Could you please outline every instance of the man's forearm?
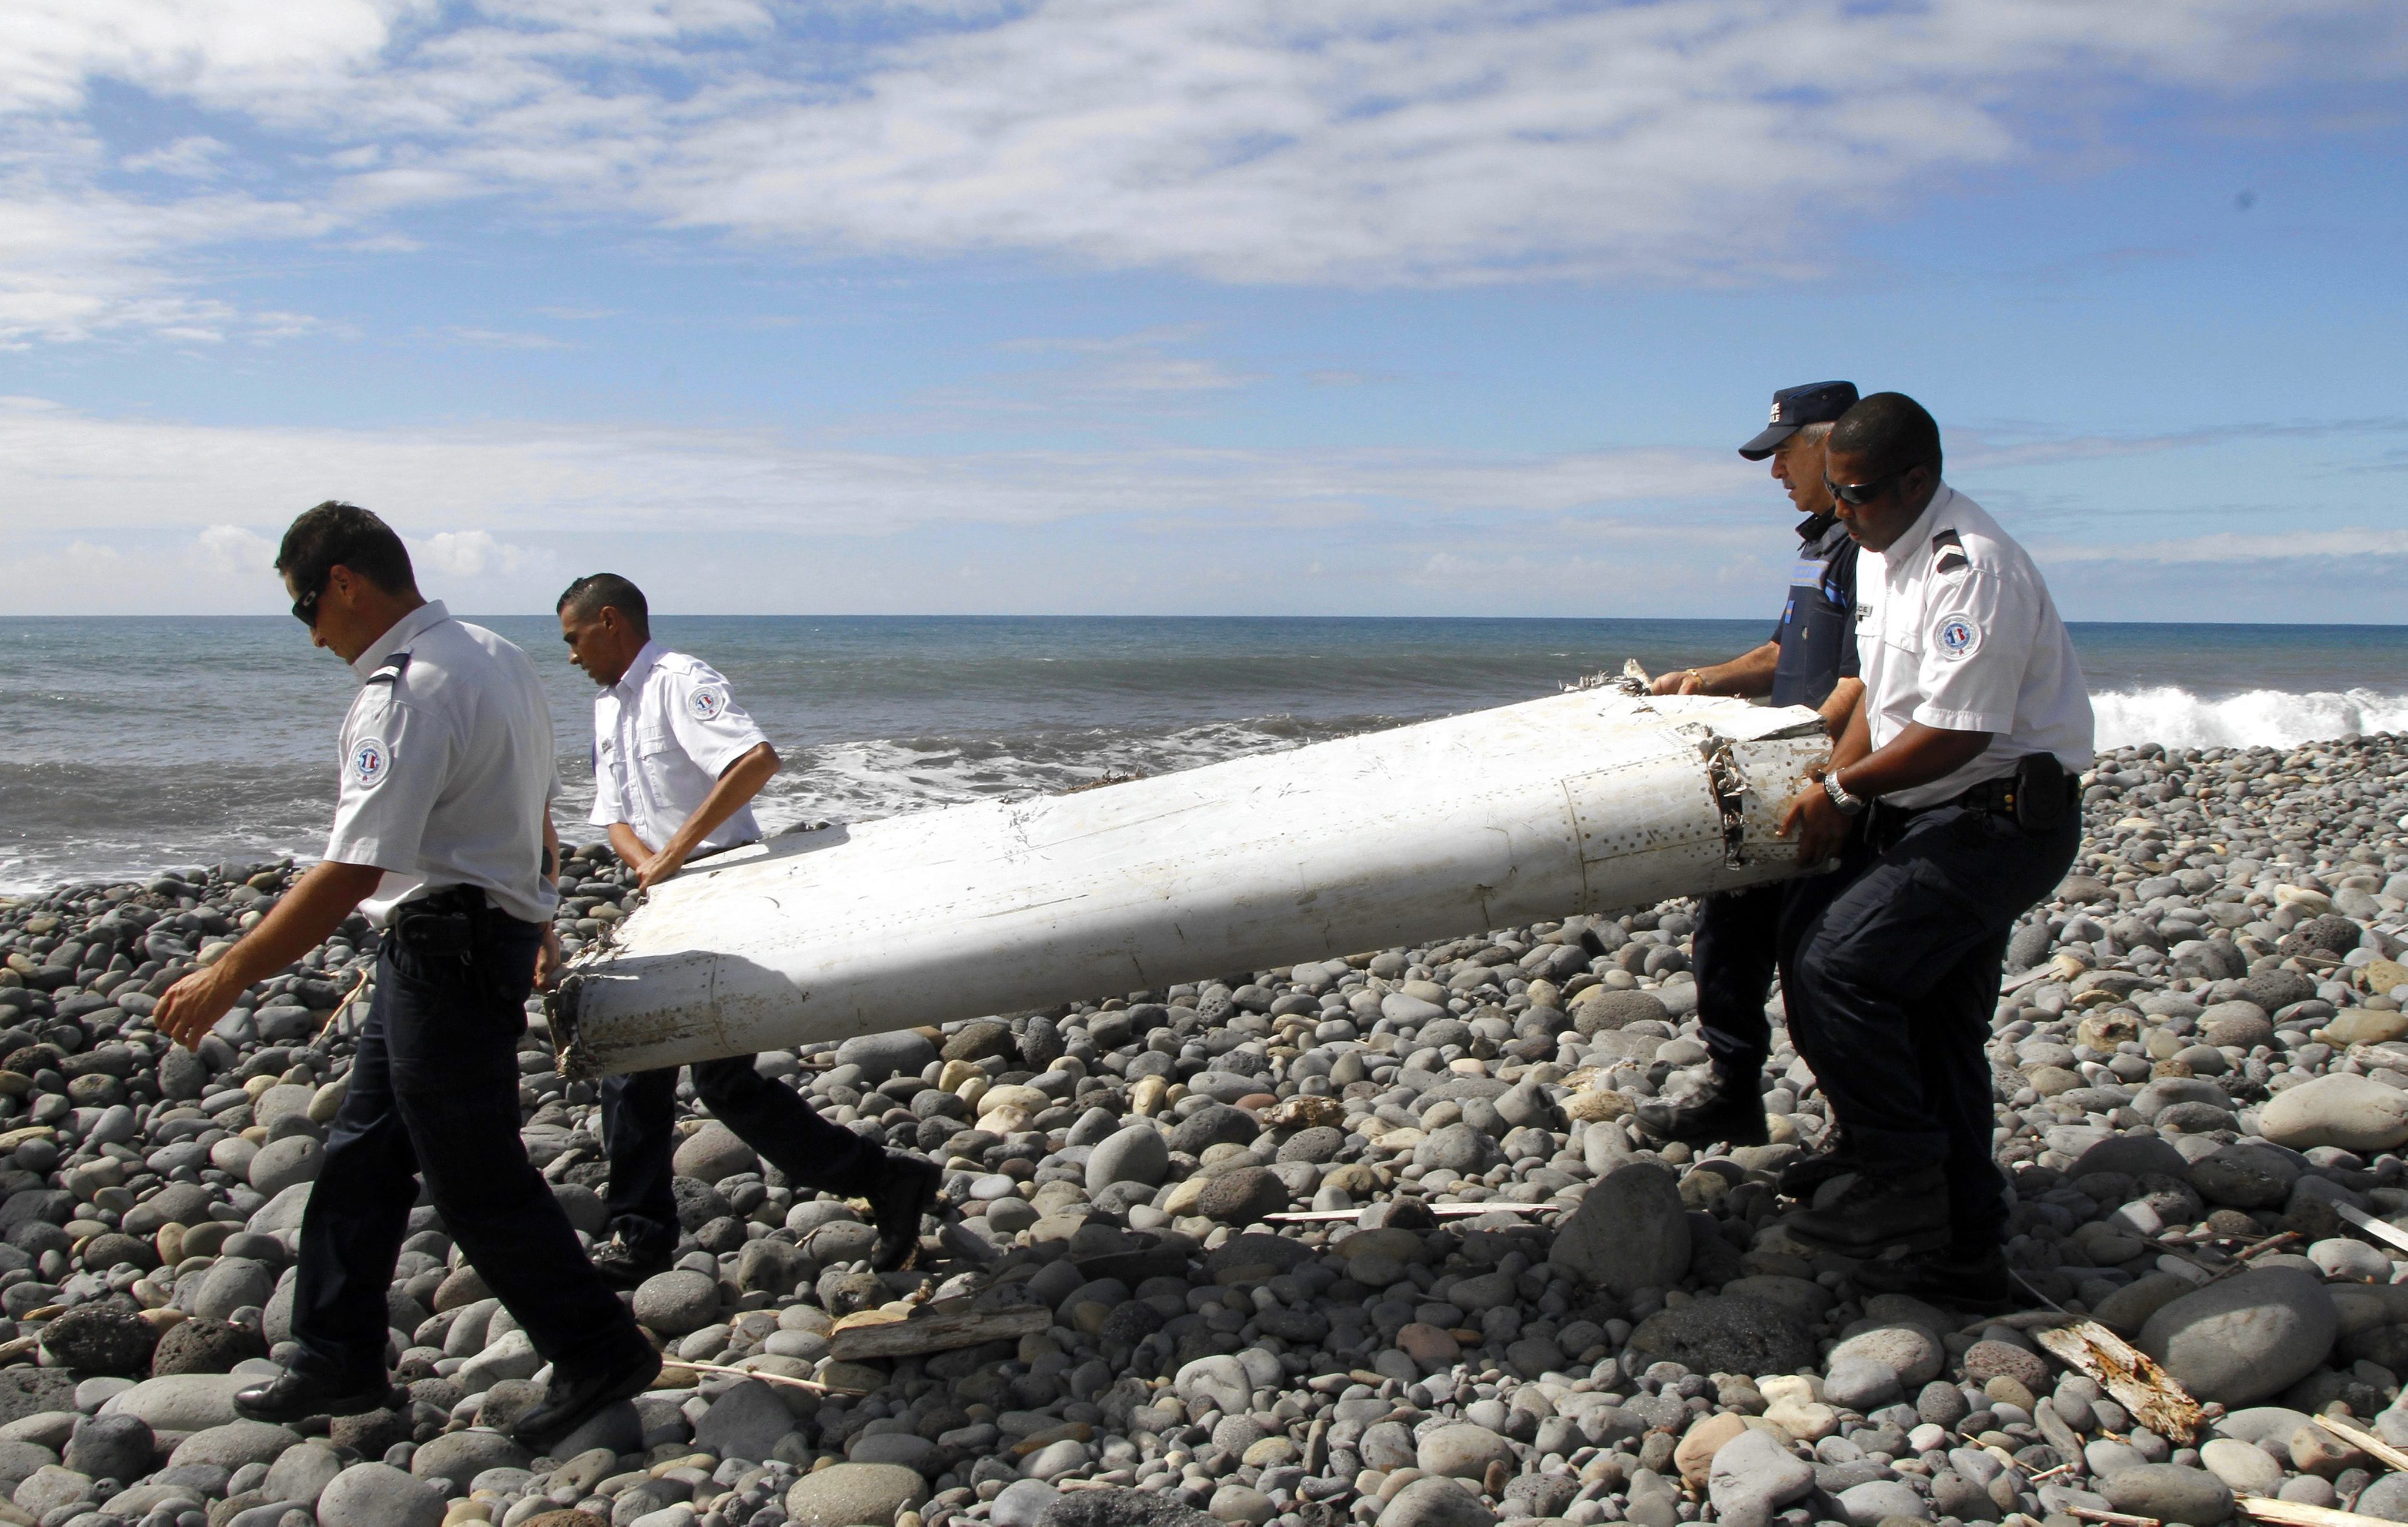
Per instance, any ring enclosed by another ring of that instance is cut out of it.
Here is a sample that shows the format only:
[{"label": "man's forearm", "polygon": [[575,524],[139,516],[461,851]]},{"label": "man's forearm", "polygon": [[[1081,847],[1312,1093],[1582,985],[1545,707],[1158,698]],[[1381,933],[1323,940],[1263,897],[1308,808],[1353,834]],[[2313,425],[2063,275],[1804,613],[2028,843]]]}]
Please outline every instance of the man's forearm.
[{"label": "man's forearm", "polygon": [[1698,671],[1702,693],[1716,695],[1756,697],[1770,694],[1780,654],[1779,643],[1770,641],[1727,663]]},{"label": "man's forearm", "polygon": [[384,872],[379,868],[325,861],[308,871],[251,932],[237,942],[218,963],[219,979],[244,988],[280,973],[331,935],[377,887]]},{"label": "man's forearm", "polygon": [[739,757],[724,769],[708,796],[664,846],[664,850],[684,857],[752,799],[775,774],[781,763],[772,746],[763,742]]},{"label": "man's forearm", "polygon": [[1840,679],[1819,710],[1824,719],[1827,732],[1836,741],[1845,735],[1857,712],[1860,700],[1864,692],[1864,685],[1859,678],[1844,678]]},{"label": "man's forearm", "polygon": [[1940,729],[1913,722],[1890,743],[1861,757],[1859,762],[1836,764],[1841,786],[1854,795],[1881,797],[1939,780],[1979,757],[1987,747],[1993,734]]},{"label": "man's forearm", "polygon": [[653,857],[657,850],[653,846],[645,843],[626,822],[616,822],[609,825],[607,833],[609,843],[622,861],[639,869]]}]

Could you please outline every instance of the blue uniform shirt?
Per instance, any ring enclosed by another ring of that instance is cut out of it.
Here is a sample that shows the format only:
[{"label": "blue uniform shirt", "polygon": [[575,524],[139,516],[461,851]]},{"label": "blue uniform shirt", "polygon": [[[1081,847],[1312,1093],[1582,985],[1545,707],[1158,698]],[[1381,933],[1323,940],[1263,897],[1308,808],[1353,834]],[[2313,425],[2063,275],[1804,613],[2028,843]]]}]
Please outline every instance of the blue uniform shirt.
[{"label": "blue uniform shirt", "polygon": [[1835,516],[1827,511],[1805,520],[1798,528],[1801,542],[1783,615],[1771,639],[1781,647],[1770,697],[1771,705],[1820,707],[1842,678],[1856,677],[1859,671],[1854,621],[1857,545]]}]

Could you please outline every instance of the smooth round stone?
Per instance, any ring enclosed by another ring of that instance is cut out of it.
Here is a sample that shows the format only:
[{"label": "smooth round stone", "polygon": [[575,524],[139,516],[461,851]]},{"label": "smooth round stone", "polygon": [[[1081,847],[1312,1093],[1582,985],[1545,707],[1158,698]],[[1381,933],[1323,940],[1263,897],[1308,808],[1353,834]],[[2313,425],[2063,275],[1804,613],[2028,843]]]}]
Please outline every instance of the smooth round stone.
[{"label": "smooth round stone", "polygon": [[1449,1478],[1423,1478],[1408,1483],[1379,1511],[1374,1527],[1495,1527],[1498,1518],[1481,1498]]},{"label": "smooth round stone", "polygon": [[1512,1449],[1507,1439],[1484,1426],[1459,1423],[1435,1428],[1421,1438],[1416,1452],[1416,1466],[1426,1474],[1478,1480],[1483,1477],[1491,1463],[1501,1462],[1513,1465]]},{"label": "smooth round stone", "polygon": [[2237,1495],[2272,1496],[2281,1488],[2285,1470],[2270,1454],[2256,1445],[2229,1438],[2211,1438],[2200,1449],[2202,1465]]},{"label": "smooth round stone", "polygon": [[315,1514],[320,1527],[439,1527],[445,1517],[445,1499],[441,1489],[381,1463],[362,1463],[343,1470],[321,1494]]},{"label": "smooth round stone", "polygon": [[2353,1239],[2335,1237],[2313,1243],[2306,1254],[2328,1277],[2364,1282],[2389,1282],[2392,1263],[2372,1246]]},{"label": "smooth round stone", "polygon": [[2322,1364],[2334,1341],[2339,1322],[2335,1306],[2317,1277],[2288,1266],[2253,1270],[2172,1300],[2148,1318],[2136,1345],[2162,1364],[2197,1398],[2234,1408],[2280,1391]]},{"label": "smooth round stone", "polygon": [[2148,1463],[2120,1471],[2106,1477],[2099,1487],[2113,1509],[2193,1527],[2212,1527],[2229,1519],[2233,1510],[2233,1492],[2219,1477],[2204,1469],[2172,1463]]},{"label": "smooth round stone", "polygon": [[324,1151],[318,1142],[304,1134],[275,1140],[258,1149],[248,1162],[248,1177],[253,1189],[271,1197],[293,1185],[315,1181],[323,1166]]},{"label": "smooth round stone", "polygon": [[2337,1074],[2315,1078],[2276,1094],[2259,1112],[2259,1132],[2273,1144],[2303,1151],[2322,1145],[2365,1154],[2387,1150],[2408,1142],[2408,1093],[2365,1077]]},{"label": "smooth round stone", "polygon": [[990,1202],[1017,1194],[1017,1179],[1001,1173],[979,1175],[970,1184],[969,1194],[973,1199]]},{"label": "smooth round stone", "polygon": [[1158,1187],[1168,1174],[1168,1145],[1152,1124],[1140,1121],[1120,1129],[1095,1145],[1085,1167],[1084,1184],[1092,1194],[1116,1183],[1128,1182]]},{"label": "smooth round stone", "polygon": [[677,1176],[691,1177],[702,1182],[716,1183],[728,1176],[758,1170],[758,1158],[752,1148],[724,1124],[712,1120],[680,1144],[673,1158],[673,1170]]},{"label": "smooth round stone", "polygon": [[673,1270],[648,1279],[636,1290],[633,1312],[639,1322],[665,1335],[684,1335],[718,1321],[719,1310],[717,1281],[697,1271]]}]

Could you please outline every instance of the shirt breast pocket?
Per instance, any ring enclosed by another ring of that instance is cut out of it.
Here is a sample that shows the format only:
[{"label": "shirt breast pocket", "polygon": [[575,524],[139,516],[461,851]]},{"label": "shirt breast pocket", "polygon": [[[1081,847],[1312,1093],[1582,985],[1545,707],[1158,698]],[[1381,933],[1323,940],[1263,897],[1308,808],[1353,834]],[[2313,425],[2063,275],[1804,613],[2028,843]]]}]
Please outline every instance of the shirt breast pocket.
[{"label": "shirt breast pocket", "polygon": [[671,791],[676,780],[681,751],[672,734],[665,732],[641,732],[634,739],[635,762],[655,793],[664,794]]}]

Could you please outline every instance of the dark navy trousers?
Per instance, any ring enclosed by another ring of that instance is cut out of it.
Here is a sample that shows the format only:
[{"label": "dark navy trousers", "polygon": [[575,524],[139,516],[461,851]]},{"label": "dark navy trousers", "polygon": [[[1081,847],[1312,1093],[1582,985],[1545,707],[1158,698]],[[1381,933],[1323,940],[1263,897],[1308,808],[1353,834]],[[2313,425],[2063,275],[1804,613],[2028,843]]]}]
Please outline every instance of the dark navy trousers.
[{"label": "dark navy trousers", "polygon": [[1718,1074],[1752,1093],[1761,1085],[1761,1071],[1770,1053],[1770,1031],[1765,1006],[1776,964],[1781,920],[1792,896],[1789,883],[1717,892],[1703,899],[1692,935],[1692,968],[1696,978],[1701,1033]]},{"label": "dark navy trousers", "polygon": [[2079,814],[2045,833],[2030,833],[1995,813],[1951,805],[1904,813],[1876,805],[1872,821],[1854,841],[1838,873],[1803,882],[1785,932],[1784,992],[1794,1029],[1802,1021],[1813,1039],[1809,1063],[1851,1147],[1871,1171],[1899,1176],[1935,1165],[1944,1168],[1956,1249],[1974,1253],[2000,1245],[2007,1217],[2002,1180],[1993,1159],[1994,1109],[1986,1045],[1997,1003],[2004,953],[2014,920],[2062,880],[2079,846]]},{"label": "dark navy trousers", "polygon": [[[796,1185],[857,1197],[869,1192],[884,1157],[882,1148],[824,1119],[797,1092],[758,1074],[751,1056],[737,1056],[693,1064],[697,1094],[712,1114]],[[607,1204],[615,1233],[633,1253],[650,1259],[670,1254],[679,1241],[680,1225],[672,1189],[676,1067],[604,1078],[600,1099],[609,1172]]]},{"label": "dark navy trousers", "polygon": [[517,1053],[541,927],[480,907],[451,926],[475,928],[467,949],[418,947],[400,917],[384,939],[369,1016],[359,1036],[343,1103],[334,1120],[301,1230],[294,1323],[303,1370],[366,1385],[386,1375],[387,1292],[422,1176],[446,1231],[545,1358],[569,1377],[609,1371],[650,1350],[630,1314],[596,1275],[549,1186],[529,1162],[522,1140]]}]

